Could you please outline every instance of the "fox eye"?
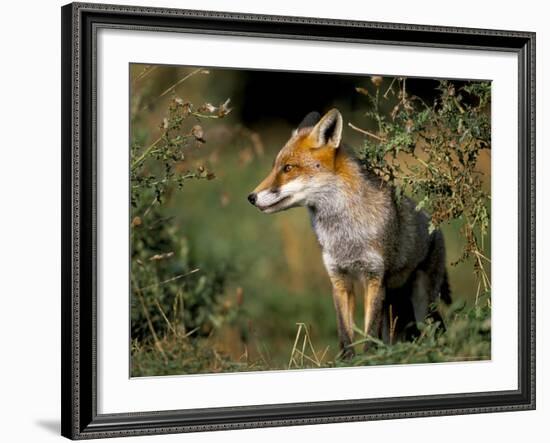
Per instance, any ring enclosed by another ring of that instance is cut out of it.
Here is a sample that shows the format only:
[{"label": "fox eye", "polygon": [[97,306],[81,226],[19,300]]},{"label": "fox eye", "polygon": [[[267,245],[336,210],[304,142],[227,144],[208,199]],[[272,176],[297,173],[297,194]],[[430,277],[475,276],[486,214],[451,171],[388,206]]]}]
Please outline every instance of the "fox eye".
[{"label": "fox eye", "polygon": [[292,165],[288,164],[286,164],[283,168],[283,172],[287,173],[291,171],[293,167]]}]

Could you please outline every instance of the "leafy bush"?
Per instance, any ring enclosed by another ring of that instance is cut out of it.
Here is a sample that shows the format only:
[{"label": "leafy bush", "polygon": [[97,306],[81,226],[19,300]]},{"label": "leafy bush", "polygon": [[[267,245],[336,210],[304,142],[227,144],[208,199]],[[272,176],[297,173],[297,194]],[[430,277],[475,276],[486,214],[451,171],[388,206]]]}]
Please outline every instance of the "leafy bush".
[{"label": "leafy bush", "polygon": [[223,293],[227,270],[222,264],[218,269],[204,269],[195,262],[186,237],[165,217],[161,207],[167,201],[190,180],[209,180],[214,178],[214,173],[203,166],[199,166],[194,170],[182,169],[182,162],[190,148],[205,143],[203,127],[196,121],[224,118],[230,111],[227,101],[217,107],[207,103],[195,110],[194,105],[179,98],[170,87],[165,93],[172,91],[167,113],[160,125],[161,135],[153,142],[145,147],[139,140],[147,137],[134,136],[131,145],[131,157],[130,166],[132,218],[131,225],[131,288],[132,292],[131,321],[131,338],[152,341],[164,354],[159,340],[167,334],[183,337],[208,336],[214,327],[219,327],[229,314],[219,299]]},{"label": "leafy bush", "polygon": [[[486,267],[490,260],[485,253],[486,239],[490,225],[489,202],[490,197],[488,191],[484,189],[483,176],[477,168],[480,151],[490,149],[490,107],[491,87],[489,82],[469,82],[458,89],[451,81],[441,80],[437,89],[439,93],[433,103],[427,103],[422,99],[407,92],[406,78],[395,78],[383,94],[381,88],[381,77],[372,77],[374,91],[364,88],[356,89],[366,97],[369,108],[365,116],[375,124],[376,132],[369,132],[350,124],[354,129],[365,134],[364,146],[361,152],[364,165],[394,186],[397,201],[404,192],[414,196],[418,202],[417,209],[426,208],[431,215],[430,230],[445,222],[454,221],[460,224],[460,231],[465,242],[461,256],[456,260],[455,264],[471,259],[480,284],[476,298],[490,289],[490,280]],[[388,114],[381,110],[381,102],[390,102],[393,106]]]}]

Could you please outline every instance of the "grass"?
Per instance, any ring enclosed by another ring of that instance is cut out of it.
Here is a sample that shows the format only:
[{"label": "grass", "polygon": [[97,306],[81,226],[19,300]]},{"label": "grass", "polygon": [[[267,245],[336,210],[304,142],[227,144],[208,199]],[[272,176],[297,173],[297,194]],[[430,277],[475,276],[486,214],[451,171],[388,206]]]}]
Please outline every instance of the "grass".
[{"label": "grass", "polygon": [[[334,345],[319,346],[311,332],[318,326],[314,324],[297,323],[295,337],[288,342],[288,364],[274,364],[268,357],[269,349],[264,349],[265,353],[255,358],[251,358],[245,346],[239,358],[235,359],[220,350],[214,338],[193,338],[171,334],[154,343],[134,342],[132,346],[132,376],[150,376],[273,370],[320,368],[422,363],[435,363],[489,360],[491,353],[491,309],[489,296],[485,295],[475,306],[468,307],[462,303],[456,303],[449,307],[444,316],[447,329],[443,332],[434,322],[419,324],[420,334],[415,340],[385,344],[379,340],[361,335],[355,343],[357,355],[349,360],[342,360],[336,345],[336,331],[334,335]],[[361,352],[362,346],[367,340],[375,344],[365,353]]]},{"label": "grass", "polygon": [[[484,306],[480,305],[468,308],[458,305],[451,307],[447,328],[443,333],[436,323],[419,323],[420,335],[412,342],[398,342],[389,346],[376,339],[374,349],[365,354],[358,354],[351,361],[345,362],[338,361],[336,366],[363,366],[387,364],[433,363],[490,360],[491,348],[490,333],[491,329],[490,316],[490,305],[488,299],[483,301]],[[369,337],[362,340],[374,340]]]}]

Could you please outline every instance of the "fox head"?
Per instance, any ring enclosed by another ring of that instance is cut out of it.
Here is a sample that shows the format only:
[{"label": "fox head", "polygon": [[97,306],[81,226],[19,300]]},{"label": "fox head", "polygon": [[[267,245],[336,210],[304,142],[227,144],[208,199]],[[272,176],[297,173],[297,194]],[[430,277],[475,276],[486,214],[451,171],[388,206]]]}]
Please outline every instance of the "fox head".
[{"label": "fox head", "polygon": [[325,195],[326,187],[331,185],[335,170],[337,153],[341,144],[343,121],[341,114],[337,109],[331,109],[322,118],[316,111],[308,114],[276,157],[272,169],[268,175],[248,196],[249,202],[265,213],[272,213],[298,206],[314,206],[321,195]]}]

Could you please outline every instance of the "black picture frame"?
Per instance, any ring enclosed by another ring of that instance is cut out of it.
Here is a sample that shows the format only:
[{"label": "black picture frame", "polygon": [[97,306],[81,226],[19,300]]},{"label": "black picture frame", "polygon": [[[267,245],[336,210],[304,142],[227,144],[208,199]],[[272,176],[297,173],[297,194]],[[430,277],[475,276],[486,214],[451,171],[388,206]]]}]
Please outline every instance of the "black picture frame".
[{"label": "black picture frame", "polygon": [[[72,3],[62,7],[62,101],[62,411],[62,435],[72,439],[92,438],[338,422],[535,409],[535,33],[526,32],[305,18],[93,4]],[[518,128],[519,182],[518,319],[519,375],[518,390],[374,399],[363,399],[305,403],[108,414],[97,414],[96,357],[96,182],[97,173],[95,135],[95,50],[96,29],[109,28],[201,33],[363,43],[389,44],[511,52],[518,55],[519,65],[518,79],[519,115]]]}]

